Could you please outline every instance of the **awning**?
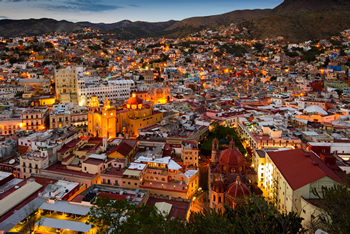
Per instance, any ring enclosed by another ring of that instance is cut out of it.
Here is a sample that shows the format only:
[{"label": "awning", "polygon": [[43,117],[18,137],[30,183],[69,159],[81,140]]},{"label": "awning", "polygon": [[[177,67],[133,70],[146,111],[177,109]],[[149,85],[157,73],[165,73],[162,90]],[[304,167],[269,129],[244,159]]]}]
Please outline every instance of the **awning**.
[{"label": "awning", "polygon": [[35,225],[37,226],[44,227],[57,228],[62,229],[75,231],[82,232],[89,232],[92,227],[92,225],[90,224],[86,224],[82,222],[69,221],[65,220],[56,219],[48,218],[42,218],[42,219],[38,221]]},{"label": "awning", "polygon": [[141,171],[133,170],[126,170],[123,174],[123,175],[127,175],[130,176],[128,175],[133,176],[140,176],[138,175],[142,172]]},{"label": "awning", "polygon": [[86,216],[90,209],[90,207],[88,206],[72,204],[71,204],[67,201],[56,201],[55,203],[51,203],[47,202],[43,204],[38,208],[40,209],[54,211],[67,213],[72,214],[82,215]]},{"label": "awning", "polygon": [[4,215],[7,212],[13,208],[26,199],[41,188],[43,187],[42,185],[35,182],[31,182],[26,184],[22,187],[13,192],[12,194],[6,197],[0,201],[0,216]]}]

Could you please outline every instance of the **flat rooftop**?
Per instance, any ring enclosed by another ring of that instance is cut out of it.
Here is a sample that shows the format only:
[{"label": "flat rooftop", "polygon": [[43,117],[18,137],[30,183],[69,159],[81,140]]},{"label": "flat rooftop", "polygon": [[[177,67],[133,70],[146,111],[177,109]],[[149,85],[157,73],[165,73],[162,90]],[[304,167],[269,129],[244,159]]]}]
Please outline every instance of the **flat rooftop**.
[{"label": "flat rooftop", "polygon": [[65,165],[54,164],[45,169],[45,171],[50,171],[60,173],[60,174],[80,176],[84,177],[91,178],[95,177],[97,174],[92,174],[84,172],[78,171],[68,169],[67,170]]}]

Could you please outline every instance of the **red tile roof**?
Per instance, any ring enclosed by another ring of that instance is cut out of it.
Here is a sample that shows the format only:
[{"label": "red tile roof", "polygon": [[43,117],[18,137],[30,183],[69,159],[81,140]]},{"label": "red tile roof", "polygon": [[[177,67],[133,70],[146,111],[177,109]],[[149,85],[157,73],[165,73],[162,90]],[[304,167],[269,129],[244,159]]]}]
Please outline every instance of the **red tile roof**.
[{"label": "red tile roof", "polygon": [[137,142],[137,140],[125,140],[123,139],[121,144],[120,144],[112,149],[107,155],[109,155],[115,152],[116,151],[123,155],[125,157],[130,153],[135,146]]},{"label": "red tile roof", "polygon": [[[276,166],[283,176],[287,181],[294,191],[308,184],[318,180],[326,176],[338,182],[341,182],[341,179],[328,167],[324,164],[322,160],[318,158],[315,154],[298,149],[293,150],[270,152],[267,153]],[[308,157],[304,155],[309,155]]]},{"label": "red tile roof", "polygon": [[124,200],[128,197],[129,197],[129,201],[132,201],[135,196],[134,194],[122,194],[124,195],[109,193],[111,192],[99,192],[98,195],[98,197],[106,196],[110,199],[120,200]]},{"label": "red tile roof", "polygon": [[104,163],[105,162],[101,159],[98,159],[90,158],[88,159],[83,162],[84,164],[99,165]]}]

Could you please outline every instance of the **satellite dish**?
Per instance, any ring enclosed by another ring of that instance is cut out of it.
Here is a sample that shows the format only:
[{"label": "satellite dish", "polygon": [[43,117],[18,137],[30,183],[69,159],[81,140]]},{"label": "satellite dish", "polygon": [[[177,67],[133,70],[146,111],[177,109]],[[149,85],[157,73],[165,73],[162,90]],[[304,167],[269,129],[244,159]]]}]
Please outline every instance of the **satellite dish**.
[{"label": "satellite dish", "polygon": [[10,166],[11,165],[15,163],[15,159],[11,159],[9,162]]}]

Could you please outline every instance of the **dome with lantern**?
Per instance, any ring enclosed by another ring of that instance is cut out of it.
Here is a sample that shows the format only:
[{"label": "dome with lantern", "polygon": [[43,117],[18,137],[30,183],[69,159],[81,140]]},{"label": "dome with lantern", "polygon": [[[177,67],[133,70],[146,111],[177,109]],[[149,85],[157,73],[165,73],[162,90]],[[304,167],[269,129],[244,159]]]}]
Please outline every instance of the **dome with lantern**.
[{"label": "dome with lantern", "polygon": [[231,196],[233,198],[243,198],[246,196],[251,196],[251,192],[247,185],[241,182],[240,178],[241,177],[237,176],[236,182],[235,182],[231,184],[227,187],[227,195]]},{"label": "dome with lantern", "polygon": [[231,173],[235,173],[240,174],[245,171],[245,165],[246,163],[244,158],[240,151],[236,148],[235,147],[235,142],[231,140],[229,149],[222,151],[219,157],[219,165],[222,172]]},{"label": "dome with lantern", "polygon": [[128,109],[140,109],[142,108],[143,100],[141,98],[137,97],[135,93],[134,94],[133,92],[132,97],[130,97],[126,103]]},{"label": "dome with lantern", "polygon": [[218,193],[224,193],[225,191],[225,184],[224,182],[220,180],[221,181],[215,181],[212,186],[212,190]]}]

